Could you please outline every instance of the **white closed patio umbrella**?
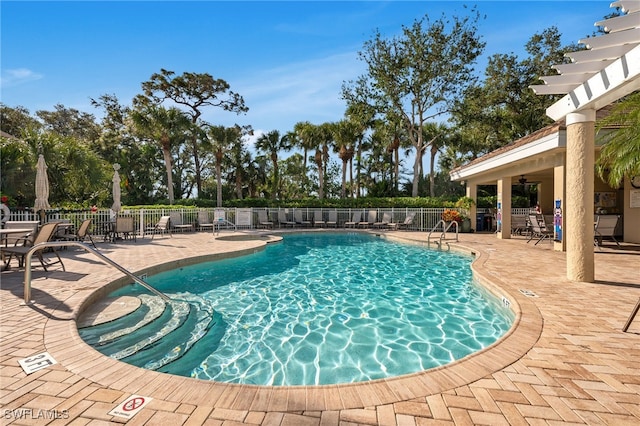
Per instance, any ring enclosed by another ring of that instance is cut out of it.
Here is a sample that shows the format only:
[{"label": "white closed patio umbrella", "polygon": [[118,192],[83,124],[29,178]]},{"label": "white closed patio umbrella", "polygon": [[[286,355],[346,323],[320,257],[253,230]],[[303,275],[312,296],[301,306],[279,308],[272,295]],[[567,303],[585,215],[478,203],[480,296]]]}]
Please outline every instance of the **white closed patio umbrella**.
[{"label": "white closed patio umbrella", "polygon": [[41,223],[44,223],[45,211],[46,210],[51,208],[48,201],[49,193],[49,184],[47,172],[47,166],[43,156],[41,153],[38,158],[36,173],[35,188],[35,192],[36,198],[34,206],[34,211],[36,212],[41,211]]},{"label": "white closed patio umbrella", "polygon": [[113,204],[111,209],[114,213],[114,216],[120,212],[121,208],[121,190],[120,186],[121,180],[118,171],[120,169],[120,165],[116,162],[113,166],[114,170],[114,174],[112,179],[113,185],[112,192],[113,190]]}]

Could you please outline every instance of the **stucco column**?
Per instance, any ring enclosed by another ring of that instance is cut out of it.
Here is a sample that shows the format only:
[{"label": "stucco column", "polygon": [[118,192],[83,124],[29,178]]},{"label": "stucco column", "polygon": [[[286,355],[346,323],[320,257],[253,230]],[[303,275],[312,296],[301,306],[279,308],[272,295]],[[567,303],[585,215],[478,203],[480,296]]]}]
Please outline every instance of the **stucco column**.
[{"label": "stucco column", "polygon": [[469,209],[469,213],[471,222],[471,226],[473,230],[477,231],[476,217],[477,211],[477,186],[475,183],[467,182],[466,191],[466,196],[472,198],[475,202],[473,206]]},{"label": "stucco column", "polygon": [[567,128],[566,173],[566,219],[564,223],[566,231],[566,255],[567,278],[573,281],[594,282],[594,189],[595,131],[595,110],[584,110],[579,112],[568,114],[566,118]]},{"label": "stucco column", "polygon": [[500,215],[501,225],[497,232],[498,239],[511,239],[511,204],[512,192],[511,177],[504,177],[497,180],[498,203],[501,207],[497,215]]}]

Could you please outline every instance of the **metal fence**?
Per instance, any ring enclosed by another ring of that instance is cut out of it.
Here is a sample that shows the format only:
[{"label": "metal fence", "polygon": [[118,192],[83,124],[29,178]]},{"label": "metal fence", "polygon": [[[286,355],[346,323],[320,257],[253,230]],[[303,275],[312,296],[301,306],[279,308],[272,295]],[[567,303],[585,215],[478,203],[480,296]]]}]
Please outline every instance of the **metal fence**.
[{"label": "metal fence", "polygon": [[[261,228],[258,218],[258,211],[266,212],[275,229],[282,226],[279,219],[282,214],[289,222],[295,222],[296,216],[306,222],[313,222],[316,212],[320,213],[324,221],[328,219],[330,210],[337,213],[337,222],[336,226],[340,228],[353,219],[354,213],[360,213],[362,220],[366,220],[370,211],[375,211],[377,221],[381,221],[384,213],[390,214],[392,223],[403,223],[411,213],[415,214],[413,221],[405,228],[417,231],[429,231],[440,221],[445,208],[360,208],[354,209],[314,208],[175,208],[122,210],[117,216],[133,217],[136,234],[142,236],[150,232],[162,216],[179,215],[182,224],[192,224],[194,230],[198,230],[199,215],[206,214],[209,220],[223,227],[251,230]],[[92,235],[103,235],[111,229],[116,217],[110,209],[100,209],[96,211],[75,211],[71,212],[50,210],[45,213],[44,222],[62,221],[69,222],[77,226],[85,219],[93,218]],[[477,218],[471,218],[472,228],[482,231],[490,230],[489,226],[496,225],[490,221],[496,218],[490,209],[477,209]],[[9,221],[42,221],[40,214],[32,211],[11,211]],[[526,214],[530,209],[512,209],[512,214]]]}]

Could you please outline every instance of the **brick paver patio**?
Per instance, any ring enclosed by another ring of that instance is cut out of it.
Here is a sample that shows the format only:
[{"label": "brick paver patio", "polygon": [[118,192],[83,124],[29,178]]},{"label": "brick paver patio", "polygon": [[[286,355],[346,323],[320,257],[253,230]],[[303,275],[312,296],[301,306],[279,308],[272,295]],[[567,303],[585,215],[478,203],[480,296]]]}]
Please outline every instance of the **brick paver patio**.
[{"label": "brick paver patio", "polygon": [[[97,425],[115,423],[138,425],[322,425],[541,424],[640,424],[640,317],[625,334],[621,330],[640,295],[640,250],[636,247],[596,250],[596,283],[572,283],[565,279],[565,254],[552,251],[550,243],[527,244],[525,239],[499,240],[493,234],[462,234],[456,247],[479,254],[473,268],[481,281],[500,296],[507,297],[518,314],[517,325],[499,343],[482,352],[445,367],[403,377],[360,384],[312,387],[261,387],[213,383],[147,371],[105,357],[79,340],[75,320],[84,307],[104,294],[104,284],[121,278],[121,274],[85,252],[69,249],[61,254],[68,271],[62,272],[57,265],[47,274],[39,268],[33,272],[32,305],[23,305],[23,270],[2,271],[0,297],[0,390],[1,424]],[[191,233],[115,244],[99,243],[100,252],[132,271],[152,273],[166,261],[180,266],[191,262],[179,259],[203,259],[235,251],[251,252],[264,246],[264,238],[238,240],[216,239],[209,233]],[[153,398],[150,403],[129,420],[108,413],[134,394]],[[27,376],[17,361],[47,350],[58,363]],[[424,242],[426,233],[388,232],[387,236]]]}]

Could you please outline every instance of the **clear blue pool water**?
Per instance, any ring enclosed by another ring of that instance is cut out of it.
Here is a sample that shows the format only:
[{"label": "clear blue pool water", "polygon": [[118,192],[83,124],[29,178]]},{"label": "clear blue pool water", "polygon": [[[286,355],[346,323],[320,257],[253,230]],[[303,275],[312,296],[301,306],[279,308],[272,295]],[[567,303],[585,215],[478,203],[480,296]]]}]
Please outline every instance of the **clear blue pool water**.
[{"label": "clear blue pool water", "polygon": [[[181,357],[160,369],[168,373],[224,382],[266,385],[313,385],[358,382],[416,372],[449,363],[486,347],[502,336],[512,326],[513,314],[496,299],[473,283],[470,267],[472,256],[392,242],[376,236],[354,233],[309,233],[284,236],[284,242],[268,246],[264,251],[243,257],[194,265],[149,277],[147,281],[162,291],[180,297],[198,294],[215,313],[215,322],[203,337]],[[128,286],[117,291],[115,295],[142,293],[139,286]]]}]

